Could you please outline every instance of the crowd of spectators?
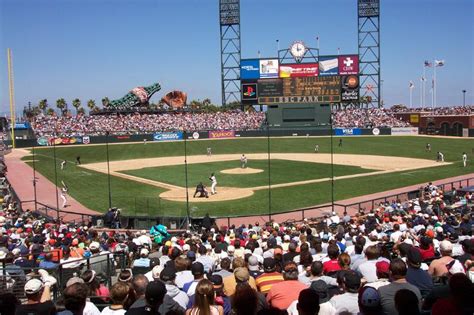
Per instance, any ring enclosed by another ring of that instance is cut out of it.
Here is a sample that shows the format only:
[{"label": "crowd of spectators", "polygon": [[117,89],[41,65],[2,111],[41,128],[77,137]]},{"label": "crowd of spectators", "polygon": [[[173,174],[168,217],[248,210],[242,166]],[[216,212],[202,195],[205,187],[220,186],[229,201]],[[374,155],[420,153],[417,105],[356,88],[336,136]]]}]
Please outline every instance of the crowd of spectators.
[{"label": "crowd of spectators", "polygon": [[127,114],[97,115],[89,116],[85,115],[71,116],[41,115],[36,116],[32,126],[37,137],[54,135],[70,137],[74,136],[97,135],[104,135],[108,132],[111,134],[124,135],[143,134],[166,131],[173,131],[184,130],[188,131],[221,130],[250,130],[259,129],[265,119],[264,113],[260,112],[244,112],[238,111],[234,111],[211,113],[174,113],[152,114],[141,113]]},{"label": "crowd of spectators", "polygon": [[[446,192],[431,184],[423,188],[421,197],[404,202],[396,201],[381,203],[374,209],[351,216],[339,216],[333,213],[317,220],[294,222],[218,227],[206,216],[200,231],[184,231],[169,236],[164,226],[154,226],[148,231],[99,231],[90,225],[79,225],[48,221],[27,211],[16,216],[0,213],[0,258],[3,268],[0,284],[0,314],[7,314],[209,314],[411,314],[473,314],[474,248],[472,211],[474,195],[456,190]],[[19,287],[24,296],[7,293]],[[55,292],[63,292],[52,302]]]},{"label": "crowd of spectators", "polygon": [[396,113],[407,113],[416,112],[425,113],[431,115],[452,115],[459,116],[470,115],[474,114],[474,105],[469,106],[460,106],[444,107],[440,107],[432,109],[433,108],[421,108],[423,107],[415,108],[410,108],[403,106],[395,106],[390,109],[391,112]]},{"label": "crowd of spectators", "polygon": [[347,108],[349,109],[344,109],[333,112],[333,121],[335,127],[349,128],[353,127],[360,128],[372,128],[376,127],[381,128],[388,127],[386,128],[397,127],[410,127],[410,124],[394,116],[392,112],[389,110],[381,108],[372,108],[368,109],[362,108]]}]

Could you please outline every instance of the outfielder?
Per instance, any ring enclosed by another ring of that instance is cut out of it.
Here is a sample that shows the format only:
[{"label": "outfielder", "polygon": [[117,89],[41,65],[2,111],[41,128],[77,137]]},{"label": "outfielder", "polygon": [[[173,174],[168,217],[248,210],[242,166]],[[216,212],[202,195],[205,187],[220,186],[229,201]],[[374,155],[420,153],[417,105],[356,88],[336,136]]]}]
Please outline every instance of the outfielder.
[{"label": "outfielder", "polygon": [[440,162],[444,162],[444,154],[442,152],[438,152],[437,155],[438,155],[437,157],[437,161]]},{"label": "outfielder", "polygon": [[243,153],[240,159],[241,164],[241,168],[243,169],[247,167],[247,158]]},{"label": "outfielder", "polygon": [[317,143],[315,146],[314,152],[317,153],[319,152],[319,146]]},{"label": "outfielder", "polygon": [[466,167],[467,163],[467,155],[464,151],[462,155],[463,167]]},{"label": "outfielder", "polygon": [[216,190],[217,181],[215,176],[213,172],[209,178],[210,182],[211,180],[211,194],[213,195],[217,193]]},{"label": "outfielder", "polygon": [[207,156],[212,156],[212,151],[211,147],[207,147]]},{"label": "outfielder", "polygon": [[60,169],[63,170],[64,170],[64,168],[67,162],[68,161],[64,160],[60,163]]}]

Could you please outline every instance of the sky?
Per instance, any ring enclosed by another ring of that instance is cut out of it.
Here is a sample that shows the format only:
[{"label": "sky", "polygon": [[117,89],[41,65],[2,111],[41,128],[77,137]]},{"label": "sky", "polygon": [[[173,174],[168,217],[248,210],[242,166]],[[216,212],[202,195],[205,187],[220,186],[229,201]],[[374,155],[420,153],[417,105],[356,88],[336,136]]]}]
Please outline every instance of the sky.
[{"label": "sky", "polygon": [[[166,93],[173,90],[181,90],[188,93],[188,100],[210,98],[214,104],[221,104],[220,47],[218,0],[0,0],[0,111],[2,115],[9,112],[7,48],[11,48],[13,56],[15,99],[16,107],[21,111],[30,101],[33,106],[45,98],[54,108],[57,99],[63,97],[70,105],[75,98],[81,99],[84,107],[88,99],[94,99],[98,105],[103,97],[120,98],[133,88],[159,82],[163,88],[151,100],[156,102]],[[386,106],[397,104],[409,104],[409,81],[414,81],[413,106],[420,104],[420,81],[424,60],[445,59],[445,66],[437,68],[437,105],[463,105],[462,90],[466,90],[466,104],[474,104],[474,0],[381,0],[381,78],[384,82],[382,94]],[[357,0],[241,0],[241,40],[242,58],[256,57],[259,50],[263,58],[276,55],[276,39],[280,44],[280,48],[288,47],[294,40],[302,40],[309,46],[316,47],[316,36],[320,37],[320,55],[336,54],[339,47],[342,54],[357,53]],[[433,70],[428,68],[427,77],[430,83]],[[427,92],[427,103],[431,103]]]}]

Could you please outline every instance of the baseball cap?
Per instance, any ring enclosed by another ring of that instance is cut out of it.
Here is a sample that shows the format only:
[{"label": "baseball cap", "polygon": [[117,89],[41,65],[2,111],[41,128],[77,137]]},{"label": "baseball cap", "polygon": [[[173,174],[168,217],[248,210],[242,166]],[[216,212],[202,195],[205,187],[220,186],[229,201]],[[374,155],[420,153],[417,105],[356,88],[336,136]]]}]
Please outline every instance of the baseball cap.
[{"label": "baseball cap", "polygon": [[140,255],[148,256],[147,255],[149,254],[149,250],[145,248],[142,248],[140,251]]},{"label": "baseball cap", "polygon": [[250,277],[249,273],[247,268],[243,267],[239,267],[234,270],[234,275],[236,280],[242,282],[248,281]]},{"label": "baseball cap", "polygon": [[408,262],[417,267],[421,266],[422,258],[422,256],[420,252],[417,248],[413,247],[411,248],[410,248],[407,254],[407,258]]},{"label": "baseball cap", "polygon": [[155,265],[157,266],[153,267],[152,272],[152,278],[154,279],[158,279],[160,278],[160,274],[164,268],[164,267],[160,265]]},{"label": "baseball cap", "polygon": [[440,250],[444,252],[448,252],[452,251],[453,247],[452,243],[447,240],[442,240],[444,241],[440,242]]},{"label": "baseball cap", "polygon": [[327,283],[322,280],[315,280],[317,281],[312,281],[311,284],[310,288],[316,292],[318,294],[319,298],[319,303],[324,303],[328,301],[329,301],[328,287]]},{"label": "baseball cap", "polygon": [[98,242],[92,242],[89,246],[89,247],[91,250],[95,250],[99,249],[100,245]]},{"label": "baseball cap", "polygon": [[191,271],[194,276],[201,275],[205,274],[204,273],[204,268],[203,264],[199,262],[194,262],[191,267]]},{"label": "baseball cap", "polygon": [[78,283],[83,284],[84,282],[84,280],[82,278],[78,277],[73,277],[69,279],[66,284],[66,287],[68,287],[74,284]]},{"label": "baseball cap", "polygon": [[386,261],[381,260],[383,261],[378,261],[376,264],[376,269],[377,273],[380,273],[389,274],[389,270],[390,264]]},{"label": "baseball cap", "polygon": [[274,259],[272,258],[265,258],[263,264],[264,270],[269,271],[275,268],[276,264]]},{"label": "baseball cap", "polygon": [[213,284],[215,286],[221,286],[223,285],[223,281],[222,276],[218,275],[219,274],[214,274],[209,277],[209,279]]},{"label": "baseball cap", "polygon": [[43,282],[38,279],[32,279],[27,282],[26,283],[24,289],[25,293],[30,295],[33,294],[40,292],[43,287]]},{"label": "baseball cap", "polygon": [[364,306],[365,307],[376,307],[380,305],[381,301],[380,296],[377,290],[374,288],[370,286],[365,286],[359,295],[359,299],[360,305]]},{"label": "baseball cap", "polygon": [[191,259],[195,259],[196,257],[196,255],[194,251],[188,251],[186,255],[187,257],[187,258]]},{"label": "baseball cap", "polygon": [[171,281],[175,279],[176,277],[176,275],[175,270],[169,267],[167,267],[161,271],[160,276],[160,280],[165,281]]},{"label": "baseball cap", "polygon": [[248,269],[252,271],[258,271],[259,269],[258,261],[257,257],[254,256],[250,256],[248,259]]},{"label": "baseball cap", "polygon": [[147,286],[145,294],[146,299],[150,304],[154,305],[162,301],[167,291],[164,283],[160,281],[151,281]]}]

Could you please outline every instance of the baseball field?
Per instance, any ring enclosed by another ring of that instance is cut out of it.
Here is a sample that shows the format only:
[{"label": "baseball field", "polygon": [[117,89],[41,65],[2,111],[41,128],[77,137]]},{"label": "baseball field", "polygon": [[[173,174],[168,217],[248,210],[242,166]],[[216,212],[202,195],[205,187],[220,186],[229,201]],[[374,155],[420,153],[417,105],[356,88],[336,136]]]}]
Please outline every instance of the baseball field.
[{"label": "baseball field", "polygon": [[[469,160],[467,168],[462,166],[461,154],[467,152],[470,160],[474,140],[415,136],[400,137],[390,136],[373,137],[333,137],[333,154],[331,158],[331,137],[241,138],[214,140],[191,140],[185,141],[111,144],[107,145],[90,145],[39,147],[35,149],[35,169],[52,181],[63,182],[67,184],[71,196],[90,209],[105,212],[109,204],[109,173],[112,205],[121,208],[126,215],[186,215],[188,199],[191,215],[199,216],[208,212],[216,216],[224,216],[276,213],[325,203],[331,200],[331,174],[335,175],[334,188],[334,199],[339,200],[460,175],[474,173],[474,164]],[[217,194],[204,198],[193,198],[196,185],[201,182],[211,191],[210,173],[217,177]],[[247,168],[241,169],[240,157],[243,153],[248,157]],[[443,151],[445,159],[444,163],[436,161],[436,151]],[[22,157],[25,162],[32,165],[33,157],[31,149],[30,154]],[[425,150],[427,142],[431,144],[431,153]],[[210,146],[213,155],[208,156],[205,151]],[[79,155],[82,165],[74,165]],[[319,153],[313,149],[319,144]],[[63,170],[60,163],[66,161]]]}]

